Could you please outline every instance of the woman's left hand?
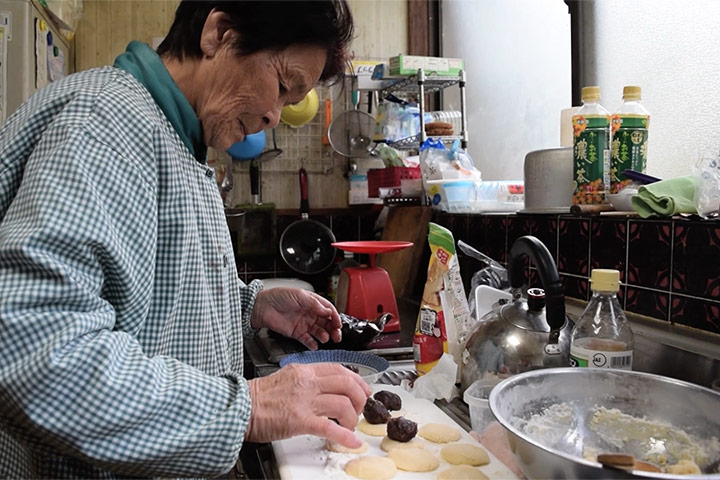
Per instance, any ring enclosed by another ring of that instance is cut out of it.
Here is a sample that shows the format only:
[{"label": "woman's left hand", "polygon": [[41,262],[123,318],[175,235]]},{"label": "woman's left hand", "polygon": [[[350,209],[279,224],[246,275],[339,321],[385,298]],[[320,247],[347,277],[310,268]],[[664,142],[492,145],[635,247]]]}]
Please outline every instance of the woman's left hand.
[{"label": "woman's left hand", "polygon": [[261,291],[256,298],[251,319],[251,325],[255,328],[266,327],[279,333],[297,339],[313,351],[319,347],[317,341],[325,343],[330,339],[336,342],[341,341],[341,321],[338,313],[332,303],[315,293],[300,289],[279,287]]}]

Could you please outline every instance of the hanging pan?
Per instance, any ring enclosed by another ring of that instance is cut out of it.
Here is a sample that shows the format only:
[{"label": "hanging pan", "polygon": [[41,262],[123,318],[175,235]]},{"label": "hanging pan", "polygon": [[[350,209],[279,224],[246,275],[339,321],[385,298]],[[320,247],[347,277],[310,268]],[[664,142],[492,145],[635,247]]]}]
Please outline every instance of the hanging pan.
[{"label": "hanging pan", "polygon": [[317,221],[309,219],[308,185],[306,169],[300,168],[299,173],[301,196],[301,203],[300,207],[301,219],[294,222],[285,229],[280,240],[280,253],[286,264],[294,271],[305,274],[315,274],[323,271],[333,264],[336,256],[336,248],[331,244],[335,242],[335,236],[328,227]]}]

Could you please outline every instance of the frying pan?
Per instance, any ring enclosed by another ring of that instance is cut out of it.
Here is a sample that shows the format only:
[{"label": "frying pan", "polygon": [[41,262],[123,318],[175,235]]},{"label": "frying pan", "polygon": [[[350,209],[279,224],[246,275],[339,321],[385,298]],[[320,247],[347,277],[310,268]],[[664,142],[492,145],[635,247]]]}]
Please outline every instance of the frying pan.
[{"label": "frying pan", "polygon": [[280,252],[283,259],[290,268],[298,273],[309,274],[319,273],[332,265],[336,255],[336,248],[331,244],[335,242],[335,236],[328,227],[317,221],[309,219],[309,210],[307,172],[304,168],[300,168],[299,173],[301,196],[300,210],[301,214],[301,219],[294,222],[285,229],[280,240]]}]

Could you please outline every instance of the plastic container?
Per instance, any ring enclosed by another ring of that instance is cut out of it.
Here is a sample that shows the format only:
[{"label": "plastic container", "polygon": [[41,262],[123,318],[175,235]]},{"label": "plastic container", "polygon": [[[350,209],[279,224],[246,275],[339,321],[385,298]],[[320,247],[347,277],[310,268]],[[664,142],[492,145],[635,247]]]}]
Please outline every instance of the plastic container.
[{"label": "plastic container", "polygon": [[606,269],[594,269],[591,273],[591,288],[593,292],[591,300],[575,325],[571,334],[570,365],[578,367],[613,368],[631,370],[633,357],[634,335],[623,311],[617,299],[616,293],[619,288],[619,271]]},{"label": "plastic container", "polygon": [[645,173],[647,168],[648,131],[650,114],[640,102],[641,98],[641,88],[637,86],[624,86],[623,91],[623,103],[612,116],[611,124],[612,128],[610,190],[613,195],[632,182],[622,173],[628,169]]},{"label": "plastic container", "polygon": [[427,180],[427,192],[430,198],[431,206],[442,211],[453,213],[469,213],[474,211],[474,206],[477,200],[478,189],[481,182],[470,181],[466,180]]},{"label": "plastic container", "polygon": [[329,279],[328,292],[328,296],[331,302],[336,303],[337,297],[337,292],[341,271],[347,267],[359,267],[360,263],[355,260],[353,252],[345,250],[343,253],[343,259],[335,264]]},{"label": "plastic container", "polygon": [[572,118],[573,130],[573,179],[575,183],[573,198],[573,204],[605,204],[605,195],[610,186],[610,113],[599,104],[600,98],[600,88],[596,86],[582,88],[582,97],[583,105]]},{"label": "plastic container", "polygon": [[463,398],[469,409],[472,430],[478,433],[482,434],[490,423],[495,419],[489,408],[489,396],[492,390],[500,381],[499,379],[480,379],[471,384],[464,393]]}]

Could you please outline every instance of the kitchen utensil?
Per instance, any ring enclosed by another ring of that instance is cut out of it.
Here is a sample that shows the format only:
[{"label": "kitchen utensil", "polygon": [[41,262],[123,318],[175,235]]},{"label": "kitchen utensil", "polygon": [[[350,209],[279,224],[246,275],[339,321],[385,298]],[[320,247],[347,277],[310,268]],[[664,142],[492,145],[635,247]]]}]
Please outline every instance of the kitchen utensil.
[{"label": "kitchen utensil", "polygon": [[277,148],[276,137],[276,133],[273,127],[272,134],[273,148],[269,150],[262,152],[257,158],[258,163],[263,163],[272,160],[276,158],[282,153],[282,149]]},{"label": "kitchen utensil", "polygon": [[[521,373],[499,383],[490,393],[490,409],[500,424],[507,430],[509,442],[517,463],[529,479],[550,478],[558,479],[633,478],[683,479],[687,476],[604,468],[597,462],[585,457],[603,453],[624,453],[632,455],[639,460],[652,462],[665,456],[670,465],[678,461],[677,453],[692,453],[688,446],[680,447],[685,441],[681,430],[688,435],[692,443],[700,443],[706,450],[707,458],[695,461],[708,478],[720,479],[716,463],[720,458],[720,449],[717,442],[720,437],[720,394],[694,384],[644,372],[589,368],[552,368]],[[623,417],[612,415],[605,417],[599,407],[609,410],[617,409]],[[546,421],[541,428],[532,430],[540,415]],[[676,445],[680,451],[670,452]]]},{"label": "kitchen utensil", "polygon": [[646,174],[641,172],[636,171],[629,169],[623,171],[624,175],[628,178],[635,181],[639,182],[643,184],[649,184],[661,181],[661,179]]},{"label": "kitchen utensil", "polygon": [[347,267],[342,270],[338,284],[336,306],[339,311],[361,319],[372,319],[383,313],[389,313],[393,315],[392,319],[385,324],[383,332],[396,332],[400,330],[399,315],[396,300],[388,272],[375,265],[375,255],[379,253],[386,253],[404,249],[412,246],[412,242],[390,241],[354,241],[333,243],[333,246],[342,250],[369,255],[369,264],[357,267]]},{"label": "kitchen utensil", "polygon": [[236,208],[244,210],[245,214],[237,234],[237,252],[239,257],[260,256],[273,254],[277,240],[277,221],[275,203],[262,203],[261,193],[260,174],[259,168],[262,161],[259,157],[251,160],[249,171],[251,203],[238,205]]},{"label": "kitchen utensil", "polygon": [[[502,378],[532,369],[565,366],[569,364],[569,341],[572,324],[565,316],[563,288],[556,266],[547,248],[536,237],[524,236],[516,240],[511,247],[508,273],[514,302],[501,306],[482,317],[470,335],[463,353],[464,364],[461,377],[463,390],[467,388],[476,380],[484,378]],[[525,257],[529,258],[536,268],[544,289],[534,288],[527,290],[527,300],[522,296],[523,272],[526,268]]]},{"label": "kitchen utensil", "polygon": [[232,157],[228,156],[224,175],[223,180],[221,184],[221,189],[223,192],[227,192],[231,191],[234,185],[234,181],[232,169],[233,169],[233,164]]},{"label": "kitchen utensil", "polygon": [[633,212],[635,211],[632,205],[632,197],[638,194],[637,184],[631,184],[621,189],[617,194],[607,194],[608,202],[614,207],[616,211]]},{"label": "kitchen utensil", "polygon": [[323,145],[328,145],[330,144],[329,140],[328,135],[329,128],[332,121],[332,101],[326,98],[324,106],[324,125],[322,141]]},{"label": "kitchen utensil", "polygon": [[427,245],[428,225],[432,216],[432,208],[423,206],[391,206],[388,212],[381,238],[384,241],[400,241],[411,242],[414,246],[388,254],[379,254],[376,259],[376,265],[388,272],[396,298],[403,298],[412,297],[416,292],[418,296],[422,294],[422,289],[425,279],[424,275],[418,275],[422,268],[427,269],[427,258],[423,263],[423,254],[428,247]]},{"label": "kitchen utensil", "polygon": [[328,227],[319,222],[309,219],[309,209],[307,171],[300,167],[299,174],[301,197],[300,211],[301,219],[294,222],[285,229],[281,236],[280,243],[280,252],[283,259],[292,270],[305,274],[312,274],[322,272],[333,264],[336,254],[336,249],[332,244],[336,240],[334,235]]},{"label": "kitchen utensil", "polygon": [[572,202],[573,194],[573,170],[572,147],[564,147],[538,150],[530,152],[526,155],[524,163],[524,171],[525,209],[520,213],[567,213]]},{"label": "kitchen utensil", "polygon": [[352,91],[354,109],[342,113],[333,120],[328,130],[328,139],[333,149],[342,156],[351,157],[364,157],[369,154],[375,126],[375,118],[371,115],[358,109],[358,91]]},{"label": "kitchen utensil", "polygon": [[298,128],[303,126],[312,120],[317,113],[319,106],[319,100],[317,92],[313,87],[301,101],[295,104],[285,106],[282,110],[280,120],[292,127]]}]

